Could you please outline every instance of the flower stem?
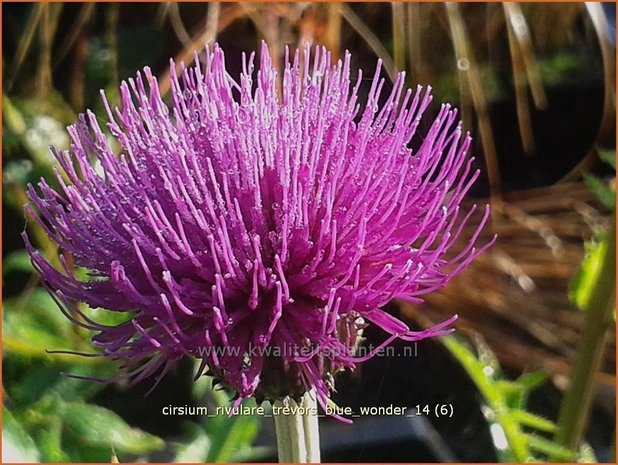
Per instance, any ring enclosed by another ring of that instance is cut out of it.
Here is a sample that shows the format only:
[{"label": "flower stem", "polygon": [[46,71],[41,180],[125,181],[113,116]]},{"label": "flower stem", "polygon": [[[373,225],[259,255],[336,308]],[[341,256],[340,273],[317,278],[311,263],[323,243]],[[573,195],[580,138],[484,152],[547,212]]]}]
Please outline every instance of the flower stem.
[{"label": "flower stem", "polygon": [[586,326],[578,347],[571,376],[571,383],[562,403],[557,425],[558,427],[555,438],[556,442],[570,448],[577,449],[582,438],[590,413],[594,391],[594,378],[600,367],[602,361],[608,335],[613,319],[613,312],[615,308],[616,274],[616,229],[614,212],[611,226],[606,241],[606,246],[597,278],[588,300],[583,306],[586,313]]},{"label": "flower stem", "polygon": [[275,402],[273,411],[275,422],[279,463],[318,463],[320,459],[319,436],[316,399],[314,392],[309,392],[304,395],[299,403],[290,398]]}]

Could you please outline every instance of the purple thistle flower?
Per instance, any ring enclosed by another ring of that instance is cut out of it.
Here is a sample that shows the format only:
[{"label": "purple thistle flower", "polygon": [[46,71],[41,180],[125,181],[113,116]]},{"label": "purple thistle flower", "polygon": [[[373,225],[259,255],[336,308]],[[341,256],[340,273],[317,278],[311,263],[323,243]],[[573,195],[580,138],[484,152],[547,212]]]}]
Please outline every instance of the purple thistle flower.
[{"label": "purple thistle flower", "polygon": [[[64,172],[57,171],[58,191],[41,179],[38,191],[30,185],[28,211],[64,253],[89,272],[90,280],[80,281],[61,255],[62,270],[56,270],[23,236],[36,268],[67,316],[77,324],[97,332],[92,341],[104,355],[123,362],[123,375],[136,383],[156,373],[160,380],[174,362],[187,355],[203,360],[197,377],[206,370],[237,393],[236,405],[248,396],[272,400],[314,389],[323,407],[332,388],[332,375],[373,356],[355,357],[354,348],[366,322],[382,328],[388,335],[384,346],[397,338],[411,342],[448,333],[456,316],[430,329],[417,332],[380,308],[395,297],[420,302],[422,295],[442,287],[490,244],[475,249],[475,242],[490,213],[488,208],[467,246],[453,253],[453,244],[472,213],[460,214],[460,202],[477,177],[466,154],[471,140],[456,119],[456,111],[444,104],[416,151],[408,147],[431,100],[429,90],[404,91],[404,74],[399,74],[383,107],[377,105],[384,84],[378,63],[364,110],[358,103],[361,72],[355,84],[350,80],[350,54],[333,66],[324,47],[287,57],[282,80],[278,79],[265,44],[262,48],[259,69],[254,82],[254,54],[242,60],[243,70],[238,83],[226,71],[223,52],[217,45],[206,49],[205,63],[184,69],[178,79],[172,69],[171,108],[164,103],[150,69],[121,84],[121,107],[112,109],[103,95],[109,130],[122,149],[116,155],[90,110],[68,129],[72,142],[70,151],[52,150]],[[78,309],[79,302],[128,315],[126,322],[112,327],[95,322]]]}]

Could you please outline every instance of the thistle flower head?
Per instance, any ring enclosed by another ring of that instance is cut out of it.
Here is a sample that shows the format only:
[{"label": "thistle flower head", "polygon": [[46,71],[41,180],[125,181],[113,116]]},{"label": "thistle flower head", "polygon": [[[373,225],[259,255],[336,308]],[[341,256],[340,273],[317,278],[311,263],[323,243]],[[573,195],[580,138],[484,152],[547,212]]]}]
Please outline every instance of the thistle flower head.
[{"label": "thistle flower head", "polygon": [[[452,319],[424,331],[415,331],[380,308],[394,298],[420,301],[420,296],[443,286],[487,246],[476,249],[474,243],[489,214],[488,208],[469,244],[454,252],[457,235],[470,216],[460,212],[460,203],[477,176],[466,156],[471,137],[463,135],[454,110],[444,104],[422,139],[416,131],[431,100],[429,89],[404,90],[404,74],[399,74],[383,106],[377,104],[384,85],[378,63],[364,107],[359,104],[360,75],[350,78],[350,54],[332,67],[330,54],[321,47],[287,56],[280,79],[264,44],[258,70],[254,72],[254,55],[243,56],[240,80],[233,79],[226,70],[223,51],[215,45],[192,67],[183,67],[178,78],[171,62],[171,106],[164,103],[155,77],[148,68],[121,85],[121,106],[112,109],[103,95],[110,139],[102,131],[99,118],[89,111],[68,129],[72,142],[70,151],[52,150],[62,169],[57,171],[57,190],[43,180],[29,188],[29,211],[62,251],[63,270],[55,269],[23,236],[37,270],[66,313],[75,323],[97,332],[93,339],[104,355],[123,362],[124,374],[135,383],[153,374],[164,375],[174,362],[185,356],[202,359],[199,375],[206,370],[238,394],[237,402],[251,395],[272,400],[314,389],[324,405],[332,387],[332,375],[372,356],[356,357],[353,352],[361,329],[371,323],[387,332],[386,345],[397,338],[410,341],[446,334]],[[76,306],[79,302],[128,315],[125,322],[112,327],[93,321]],[[64,258],[70,255],[74,264],[89,270],[88,280],[80,280]]]}]

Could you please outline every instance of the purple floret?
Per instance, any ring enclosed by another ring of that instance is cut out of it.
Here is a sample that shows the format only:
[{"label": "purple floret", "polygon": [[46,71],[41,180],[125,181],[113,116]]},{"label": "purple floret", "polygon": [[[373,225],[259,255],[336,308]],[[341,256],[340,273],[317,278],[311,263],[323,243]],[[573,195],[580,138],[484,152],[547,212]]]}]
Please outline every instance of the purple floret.
[{"label": "purple floret", "polygon": [[[350,77],[350,54],[331,67],[331,54],[319,47],[286,57],[282,80],[274,69],[266,46],[262,46],[259,70],[254,72],[254,54],[244,59],[239,83],[226,72],[223,52],[217,45],[206,49],[205,60],[182,71],[178,79],[172,69],[171,106],[164,103],[150,69],[121,84],[121,107],[112,109],[103,95],[110,132],[120,149],[117,154],[90,110],[68,129],[73,144],[69,151],[52,150],[64,173],[56,172],[59,190],[42,180],[30,189],[28,211],[66,255],[89,272],[89,280],[81,281],[61,256],[64,269],[56,270],[23,236],[34,263],[65,313],[76,323],[98,333],[92,339],[105,355],[123,362],[123,375],[136,382],[156,373],[159,380],[177,359],[188,356],[203,360],[198,376],[206,370],[238,394],[236,403],[249,396],[272,400],[314,389],[323,406],[331,392],[333,375],[374,355],[354,356],[361,329],[369,323],[386,331],[385,345],[398,338],[409,342],[447,334],[456,316],[432,328],[416,332],[381,308],[395,297],[420,302],[422,295],[442,287],[490,244],[475,249],[476,238],[489,217],[488,208],[467,246],[454,251],[457,238],[472,212],[460,213],[462,199],[478,176],[466,154],[471,138],[463,134],[454,109],[444,104],[422,140],[416,130],[431,100],[430,89],[404,90],[404,73],[398,75],[386,104],[377,105],[384,84],[378,63],[364,108],[358,102],[361,72],[355,82]],[[94,322],[78,309],[78,302],[127,315],[127,321],[114,327]],[[415,150],[409,148],[413,136],[421,141]]]}]

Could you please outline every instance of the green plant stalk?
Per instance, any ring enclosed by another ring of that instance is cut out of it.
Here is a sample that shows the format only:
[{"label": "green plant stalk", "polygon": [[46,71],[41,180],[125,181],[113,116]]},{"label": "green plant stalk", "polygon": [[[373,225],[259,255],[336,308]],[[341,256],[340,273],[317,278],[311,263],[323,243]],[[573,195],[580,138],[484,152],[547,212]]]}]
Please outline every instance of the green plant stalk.
[{"label": "green plant stalk", "polygon": [[603,357],[610,327],[613,322],[613,311],[615,307],[616,275],[616,217],[615,210],[612,219],[612,224],[606,240],[606,249],[600,265],[596,281],[588,299],[583,305],[586,312],[586,325],[576,353],[573,369],[571,375],[571,383],[562,402],[557,424],[558,428],[555,437],[555,442],[572,449],[577,449],[581,441],[590,413],[594,391],[594,378],[600,367]]},{"label": "green plant stalk", "polygon": [[515,418],[510,412],[508,406],[500,392],[496,387],[492,385],[492,381],[482,372],[482,365],[469,350],[466,350],[466,346],[458,342],[454,336],[446,336],[441,338],[441,341],[450,352],[464,368],[495,415],[495,421],[502,427],[507,440],[512,457],[512,461],[517,462],[525,462],[528,458],[528,450],[526,445],[524,433]]},{"label": "green plant stalk", "polygon": [[281,409],[288,407],[292,412],[288,414],[274,412],[279,463],[320,463],[319,434],[317,412],[317,405],[314,392],[307,392],[299,403],[289,397],[285,402],[275,401],[274,408]]}]

